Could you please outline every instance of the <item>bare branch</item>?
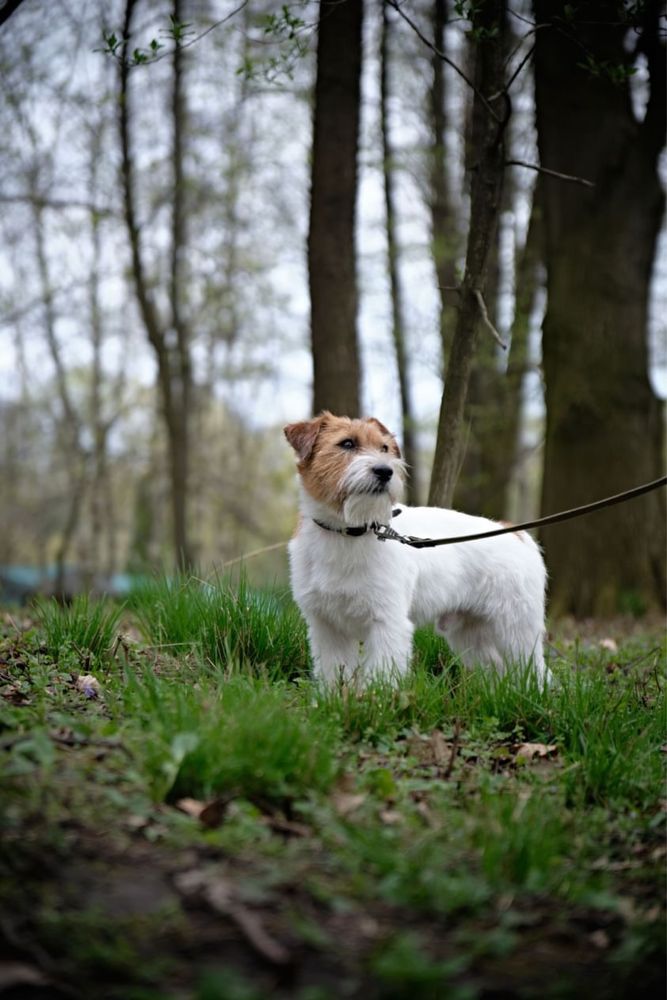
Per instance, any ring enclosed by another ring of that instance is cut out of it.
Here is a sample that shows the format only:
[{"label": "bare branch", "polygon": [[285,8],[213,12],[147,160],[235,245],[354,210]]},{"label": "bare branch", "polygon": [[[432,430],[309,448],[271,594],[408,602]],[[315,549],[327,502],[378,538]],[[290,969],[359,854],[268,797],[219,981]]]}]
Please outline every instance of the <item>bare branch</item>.
[{"label": "bare branch", "polygon": [[436,55],[456,72],[472,90],[477,96],[487,111],[498,124],[502,124],[502,119],[498,116],[485,97],[479,92],[474,83],[464,72],[460,67],[443,52],[434,45],[423,33],[416,23],[412,21],[404,11],[397,0],[385,0],[385,2],[395,10],[412,29],[420,40]]},{"label": "bare branch", "polygon": [[[25,304],[9,313],[0,314],[0,326],[10,325],[18,323],[27,315],[35,309],[45,305],[45,296],[40,294],[37,298],[30,300]],[[73,292],[87,285],[87,278],[69,284],[60,288],[55,288],[51,290],[51,296],[54,301],[57,297],[65,295],[69,296]]]},{"label": "bare branch", "polygon": [[483,322],[486,327],[491,334],[493,338],[503,350],[507,350],[507,344],[505,343],[490,319],[482,293],[479,289],[474,289],[474,296],[477,302]]},{"label": "bare branch", "polygon": [[36,194],[28,193],[4,194],[0,193],[0,204],[28,204],[40,209],[46,209],[59,210],[73,208],[95,213],[100,217],[110,217],[116,214],[112,208],[99,206],[86,201],[46,198]]},{"label": "bare branch", "polygon": [[595,183],[586,179],[580,177],[559,172],[539,165],[517,160],[508,160],[505,165],[514,165],[533,170],[537,172],[569,182],[578,183],[591,188],[595,188]]},{"label": "bare branch", "polygon": [[533,55],[535,46],[533,44],[524,57],[519,63],[516,69],[506,83],[504,88],[504,92],[507,93],[525,66]]}]

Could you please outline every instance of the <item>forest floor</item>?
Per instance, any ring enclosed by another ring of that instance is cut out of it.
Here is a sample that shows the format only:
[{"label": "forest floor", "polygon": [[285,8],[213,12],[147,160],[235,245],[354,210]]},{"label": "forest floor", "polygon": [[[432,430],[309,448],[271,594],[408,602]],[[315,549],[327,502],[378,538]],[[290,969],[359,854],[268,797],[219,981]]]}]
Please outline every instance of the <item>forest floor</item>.
[{"label": "forest floor", "polygon": [[0,615],[0,996],[12,998],[88,998],[228,1000],[358,998],[610,998],[664,996],[665,938],[665,666],[662,622],[558,628],[548,648],[555,681],[544,691],[521,669],[501,679],[459,669],[433,635],[419,634],[414,672],[397,690],[379,685],[360,696],[345,690],[321,695],[308,679],[304,628],[286,599],[212,589],[202,601],[201,588],[192,583],[144,595],[121,613],[82,601],[65,611],[50,605]]}]

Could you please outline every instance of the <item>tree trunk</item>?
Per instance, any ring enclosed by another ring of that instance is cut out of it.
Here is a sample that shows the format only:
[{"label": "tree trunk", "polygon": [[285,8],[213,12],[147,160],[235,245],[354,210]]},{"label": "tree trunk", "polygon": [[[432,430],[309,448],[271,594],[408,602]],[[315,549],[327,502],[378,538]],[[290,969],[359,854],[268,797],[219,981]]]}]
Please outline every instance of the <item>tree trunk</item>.
[{"label": "tree trunk", "polygon": [[[193,556],[188,536],[187,512],[191,440],[190,427],[193,398],[192,387],[191,335],[183,304],[186,280],[185,267],[187,248],[187,219],[185,201],[185,180],[183,168],[183,143],[186,113],[183,68],[183,50],[177,43],[173,51],[172,112],[173,146],[172,151],[173,186],[170,298],[173,330],[177,339],[172,352],[172,371],[173,399],[175,404],[174,425],[169,440],[171,488],[174,523],[174,539],[178,566],[187,571],[193,564]],[[183,0],[173,0],[172,17],[174,24],[183,23]]]},{"label": "tree trunk", "polygon": [[308,249],[309,282],[311,302],[311,332],[314,374],[313,409],[315,413],[325,409],[352,417],[360,415],[360,379],[357,328],[356,243],[355,235],[358,143],[362,52],[362,0],[322,0],[319,19],[313,141],[311,204]]},{"label": "tree trunk", "polygon": [[407,503],[417,506],[419,490],[416,444],[415,440],[416,428],[409,377],[405,333],[403,297],[399,271],[399,256],[397,236],[394,153],[390,134],[389,115],[389,78],[390,74],[389,57],[390,22],[388,5],[382,1],[382,25],[380,63],[380,109],[383,156],[383,171],[387,240],[388,270],[390,287],[392,334],[396,358],[401,403],[403,456],[410,472],[407,484]]},{"label": "tree trunk", "polygon": [[[171,311],[171,328],[163,324],[149,290],[142,250],[136,205],[129,96],[130,46],[135,0],[126,0],[120,68],[120,110],[119,121],[122,157],[121,164],[125,218],[132,258],[132,268],[139,309],[149,341],[155,353],[158,369],[158,380],[168,444],[173,543],[177,565],[183,570],[192,567],[193,559],[190,545],[187,511],[190,434],[189,424],[192,395],[192,373],[190,349],[190,333],[182,309],[183,273],[185,258],[185,224],[182,132],[184,115],[182,52],[177,44],[174,53],[172,104],[173,132],[172,166],[174,186],[171,243],[171,270],[169,288]],[[174,0],[173,16],[177,23],[181,21],[180,0]]]},{"label": "tree trunk", "polygon": [[[530,336],[531,320],[541,286],[541,266],[543,262],[543,231],[538,182],[534,190],[530,216],[525,242],[519,253],[516,268],[516,279],[514,313],[511,331],[510,352],[505,382],[506,398],[505,402],[506,412],[501,435],[498,445],[503,463],[507,463],[507,477],[505,482],[503,514],[507,518],[511,517],[511,497],[516,484],[526,480],[526,476],[522,469],[524,458],[521,441],[524,381],[530,369]],[[534,508],[526,517],[534,515]]]},{"label": "tree trunk", "polygon": [[[455,493],[455,502],[461,509],[493,518],[508,517],[509,495],[518,450],[521,420],[523,379],[527,369],[529,324],[537,288],[538,265],[541,258],[539,250],[539,210],[534,200],[525,243],[518,255],[516,270],[515,312],[506,369],[502,370],[498,347],[491,337],[483,337],[471,375],[466,409],[470,420],[470,428],[465,457]],[[487,297],[489,312],[497,299],[497,286]],[[498,252],[494,252],[492,263],[497,264]],[[493,243],[497,251],[498,239]]]},{"label": "tree trunk", "polygon": [[[633,115],[627,76],[621,71],[629,62],[623,48],[628,26],[620,23],[617,4],[611,0],[588,2],[580,23],[575,17],[563,30],[563,4],[553,0],[536,0],[536,21],[556,25],[536,32],[536,88],[538,139],[542,166],[594,181],[595,189],[542,176],[546,250],[548,306],[542,333],[547,415],[542,509],[547,513],[589,501],[656,478],[660,470],[661,408],[648,379],[647,306],[656,242],[665,201],[655,169],[665,130],[664,53],[658,34],[658,4],[649,5],[639,44],[648,57],[652,93],[643,123]],[[664,495],[654,494],[544,532],[544,545],[551,578],[551,606],[554,614],[608,615],[624,609],[637,611],[664,599]]]},{"label": "tree trunk", "polygon": [[505,19],[505,0],[488,0],[478,8],[473,26],[481,35],[476,42],[475,94],[473,108],[472,143],[474,159],[471,193],[470,226],[464,276],[460,291],[460,304],[446,377],[440,413],[429,501],[433,505],[450,507],[463,453],[463,417],[468,384],[473,361],[478,324],[481,317],[480,296],[483,292],[487,261],[497,225],[505,161],[503,137],[509,114],[509,104],[504,94],[503,63]]},{"label": "tree trunk", "polygon": [[79,514],[87,487],[88,467],[88,457],[81,441],[81,421],[70,395],[66,371],[62,358],[56,332],[56,318],[51,277],[44,236],[43,209],[38,199],[36,178],[32,176],[33,194],[32,210],[36,255],[44,305],[44,331],[50,355],[55,371],[56,386],[62,412],[61,423],[63,437],[64,465],[67,475],[67,512],[55,553],[55,567],[54,594],[63,600],[66,595],[66,562],[78,524]]},{"label": "tree trunk", "polygon": [[430,147],[430,195],[429,200],[431,231],[431,244],[440,301],[440,328],[442,347],[443,373],[447,368],[457,315],[458,301],[456,264],[461,250],[460,228],[461,221],[453,205],[449,192],[449,176],[446,146],[447,118],[445,107],[445,81],[443,59],[437,54],[445,51],[445,28],[447,17],[446,0],[435,0],[433,12],[433,43],[435,50],[431,58],[432,82],[429,91],[429,116],[431,130]]}]

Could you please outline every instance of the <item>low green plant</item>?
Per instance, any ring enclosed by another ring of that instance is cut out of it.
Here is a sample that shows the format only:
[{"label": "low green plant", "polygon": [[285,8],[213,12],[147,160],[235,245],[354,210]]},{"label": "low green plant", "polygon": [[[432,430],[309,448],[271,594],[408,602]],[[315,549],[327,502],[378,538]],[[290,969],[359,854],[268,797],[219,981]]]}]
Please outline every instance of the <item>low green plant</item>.
[{"label": "low green plant", "polygon": [[660,749],[665,741],[665,722],[667,711],[664,685],[657,675],[652,682],[649,695],[637,675],[620,673],[612,678],[600,669],[563,673],[557,690],[553,692],[553,729],[562,745],[564,757],[575,765],[562,777],[570,800],[592,803],[616,801],[635,806],[649,807],[658,801],[664,760]]},{"label": "low green plant", "polygon": [[478,993],[472,986],[452,982],[453,978],[464,970],[467,964],[467,956],[461,954],[448,960],[436,960],[429,955],[419,936],[410,930],[395,934],[381,944],[372,958],[371,967],[374,978],[383,989],[383,995],[390,996],[396,1000],[415,998],[432,998],[445,996],[453,1000],[472,1000]]},{"label": "low green plant", "polygon": [[193,577],[179,577],[174,579],[157,578],[144,584],[132,595],[130,604],[138,619],[141,629],[149,641],[177,655],[193,651],[199,658],[224,668],[239,663],[244,670],[257,672],[263,668],[275,677],[293,677],[307,673],[309,662],[305,624],[294,604],[281,598],[280,594],[253,590],[243,578],[235,586],[221,578],[208,584]]},{"label": "low green plant", "polygon": [[107,661],[111,653],[123,609],[123,605],[113,605],[103,601],[94,600],[85,595],[79,595],[68,605],[61,605],[54,599],[37,601],[35,605],[35,616],[44,634],[46,649],[56,662],[68,651],[73,651],[81,657],[89,654],[102,663]]},{"label": "low green plant", "polygon": [[245,798],[281,802],[328,789],[337,773],[334,730],[324,719],[308,718],[295,702],[289,687],[277,683],[271,684],[240,674],[223,680],[203,677],[195,686],[164,681],[147,671],[129,679],[125,694],[124,712],[141,721],[141,733],[129,736],[156,798],[172,800],[184,796],[204,798],[227,793]]}]

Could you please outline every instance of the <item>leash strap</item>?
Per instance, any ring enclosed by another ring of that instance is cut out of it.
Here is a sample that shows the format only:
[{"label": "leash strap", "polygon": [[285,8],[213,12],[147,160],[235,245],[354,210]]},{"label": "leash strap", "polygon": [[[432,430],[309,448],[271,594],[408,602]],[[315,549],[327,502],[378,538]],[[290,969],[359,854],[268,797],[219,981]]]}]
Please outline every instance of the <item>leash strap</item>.
[{"label": "leash strap", "polygon": [[619,494],[578,507],[530,521],[474,534],[435,539],[401,535],[388,525],[374,523],[369,526],[380,541],[392,540],[417,548],[427,548],[444,545],[462,543],[516,532],[568,520],[610,506],[624,502],[667,485],[667,475],[655,480]]}]

